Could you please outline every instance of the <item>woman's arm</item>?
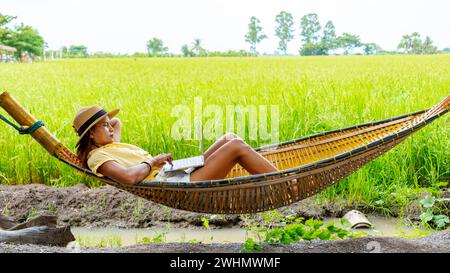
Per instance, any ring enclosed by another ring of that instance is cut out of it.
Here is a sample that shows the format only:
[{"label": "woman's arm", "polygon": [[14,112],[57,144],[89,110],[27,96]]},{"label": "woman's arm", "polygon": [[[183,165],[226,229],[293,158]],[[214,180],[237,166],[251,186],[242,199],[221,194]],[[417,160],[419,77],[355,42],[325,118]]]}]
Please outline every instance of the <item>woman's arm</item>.
[{"label": "woman's arm", "polygon": [[111,125],[114,129],[113,141],[116,142],[120,142],[121,136],[121,130],[122,126],[121,122],[119,118],[115,117],[110,120],[110,123]]},{"label": "woman's arm", "polygon": [[[121,165],[113,160],[111,160],[104,163],[99,167],[98,167],[97,171],[107,177],[113,180],[126,185],[132,185],[136,184],[140,182],[150,174],[151,170],[149,164],[142,163],[132,167],[126,168]],[[165,161],[172,162],[173,158],[172,158],[171,154],[160,154],[152,159],[145,160],[152,166],[161,167],[167,162]]]},{"label": "woman's arm", "polygon": [[[149,175],[150,171],[150,166],[144,163],[139,164],[135,166],[129,168],[125,168],[119,164],[115,161],[111,160],[104,163],[98,168],[98,172],[111,179],[120,183],[127,185],[132,185],[136,184],[140,182]],[[154,166],[154,161],[147,161],[153,166]]]}]

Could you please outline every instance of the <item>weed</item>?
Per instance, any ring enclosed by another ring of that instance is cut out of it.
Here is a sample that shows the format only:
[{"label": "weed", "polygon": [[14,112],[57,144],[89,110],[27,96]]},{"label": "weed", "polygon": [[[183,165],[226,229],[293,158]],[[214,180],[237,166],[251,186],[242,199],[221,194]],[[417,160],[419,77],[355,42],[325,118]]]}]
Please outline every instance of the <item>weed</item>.
[{"label": "weed", "polygon": [[258,240],[256,241],[252,238],[247,237],[242,250],[245,252],[260,251],[263,244],[288,244],[296,242],[300,240],[315,240],[313,239],[328,240],[350,238],[357,237],[365,235],[365,233],[353,233],[347,226],[349,225],[344,221],[339,222],[343,227],[338,227],[332,221],[326,224],[322,221],[315,219],[309,219],[305,221],[302,217],[297,217],[290,216],[284,217],[279,212],[271,211],[264,214],[265,223],[253,225],[245,228],[257,235]]},{"label": "weed", "polygon": [[450,202],[450,198],[437,198],[432,195],[428,195],[420,201],[421,207],[423,212],[420,216],[423,226],[435,229],[443,229],[447,228],[450,224],[450,219],[446,214],[442,214],[444,209],[448,215],[448,208],[444,205],[442,209],[438,204],[441,203]]}]

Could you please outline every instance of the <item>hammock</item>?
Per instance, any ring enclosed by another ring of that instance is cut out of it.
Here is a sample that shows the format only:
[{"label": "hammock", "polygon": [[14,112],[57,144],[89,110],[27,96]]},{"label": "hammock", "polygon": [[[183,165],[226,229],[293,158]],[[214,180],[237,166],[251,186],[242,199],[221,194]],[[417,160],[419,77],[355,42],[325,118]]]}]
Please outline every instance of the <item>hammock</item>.
[{"label": "hammock", "polygon": [[38,121],[15,100],[7,91],[0,95],[0,105],[23,127],[18,127],[8,122],[22,134],[28,133],[53,156],[86,175],[154,202],[178,209],[205,213],[228,214],[252,213],[270,210],[288,205],[313,195],[348,176],[369,162],[388,151],[413,133],[447,112],[450,108],[450,95],[432,108],[392,118],[330,131],[288,141],[256,148],[254,149],[274,164],[280,171],[270,173],[251,175],[238,164],[230,172],[225,179],[218,180],[183,182],[144,181],[134,186],[123,185],[105,177],[98,177],[89,170],[83,168],[79,159],[53,135],[48,130],[42,122]]}]

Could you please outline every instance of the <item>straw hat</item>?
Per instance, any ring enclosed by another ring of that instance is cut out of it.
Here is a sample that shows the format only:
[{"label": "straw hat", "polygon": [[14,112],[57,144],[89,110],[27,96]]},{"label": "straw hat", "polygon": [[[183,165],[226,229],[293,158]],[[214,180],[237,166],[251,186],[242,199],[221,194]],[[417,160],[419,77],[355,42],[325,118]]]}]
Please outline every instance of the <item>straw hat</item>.
[{"label": "straw hat", "polygon": [[77,113],[73,121],[73,126],[72,126],[79,137],[79,139],[74,147],[78,147],[82,138],[89,130],[93,126],[103,118],[103,117],[108,116],[110,119],[116,115],[121,109],[116,109],[110,112],[106,112],[103,108],[98,105],[95,105],[87,107],[81,108]]}]

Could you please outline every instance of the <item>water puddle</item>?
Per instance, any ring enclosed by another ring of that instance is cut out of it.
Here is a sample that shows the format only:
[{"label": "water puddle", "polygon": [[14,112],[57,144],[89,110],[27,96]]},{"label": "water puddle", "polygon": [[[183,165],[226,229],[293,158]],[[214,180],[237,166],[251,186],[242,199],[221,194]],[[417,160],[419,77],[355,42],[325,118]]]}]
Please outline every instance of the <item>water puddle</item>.
[{"label": "water puddle", "polygon": [[[373,224],[373,228],[364,228],[352,229],[353,231],[358,232],[364,232],[368,234],[374,236],[383,236],[392,237],[401,236],[406,237],[410,236],[412,237],[420,235],[423,233],[427,233],[422,229],[416,228],[410,225],[405,224],[404,220],[390,217],[385,217],[366,215],[367,219]],[[341,218],[329,218],[324,220],[327,223],[333,221],[336,226],[340,226],[339,222]]]},{"label": "water puddle", "polygon": [[[83,246],[108,247],[115,247],[135,245],[136,244],[153,242],[160,243],[201,242],[206,244],[211,243],[244,243],[247,237],[254,237],[251,232],[247,232],[245,229],[237,227],[233,228],[210,229],[202,228],[160,228],[138,229],[100,228],[85,228],[73,227],[71,229],[79,244]],[[367,215],[367,219],[374,225],[373,229],[364,228],[360,229],[354,229],[355,233],[360,231],[375,236],[387,236],[391,237],[396,236],[415,236],[422,235],[424,231],[404,224],[401,220],[394,218],[387,218]],[[327,223],[333,221],[336,226],[340,226],[339,218],[330,218],[323,221]]]},{"label": "water puddle", "polygon": [[70,228],[80,245],[106,246],[125,246],[134,245],[140,243],[147,243],[151,242],[162,243],[182,242],[223,243],[241,243],[245,241],[246,237],[246,230],[241,228],[206,229],[180,228],[170,228],[166,229],[162,228],[136,229],[99,228]]}]

